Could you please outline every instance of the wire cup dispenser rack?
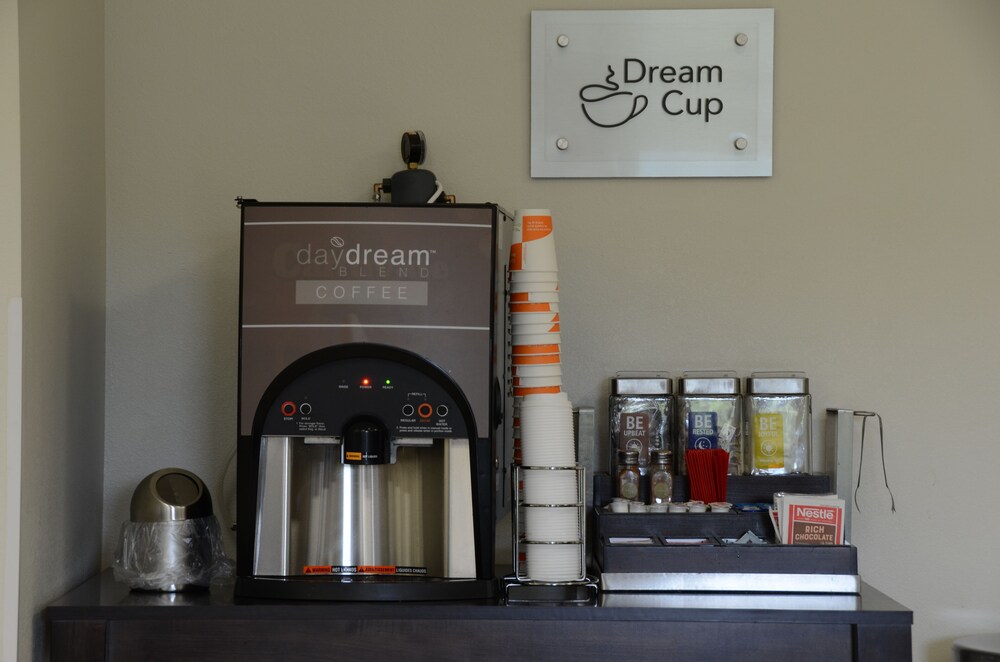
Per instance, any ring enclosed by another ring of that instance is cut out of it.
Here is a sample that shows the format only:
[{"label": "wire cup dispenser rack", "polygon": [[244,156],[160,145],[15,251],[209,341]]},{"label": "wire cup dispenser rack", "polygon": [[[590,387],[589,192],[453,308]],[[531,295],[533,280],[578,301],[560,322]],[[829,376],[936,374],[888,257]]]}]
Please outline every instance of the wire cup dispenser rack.
[{"label": "wire cup dispenser rack", "polygon": [[566,466],[530,466],[512,465],[512,540],[513,574],[505,579],[505,591],[508,603],[530,602],[593,603],[598,591],[596,580],[587,575],[586,500],[586,467],[580,465]]}]

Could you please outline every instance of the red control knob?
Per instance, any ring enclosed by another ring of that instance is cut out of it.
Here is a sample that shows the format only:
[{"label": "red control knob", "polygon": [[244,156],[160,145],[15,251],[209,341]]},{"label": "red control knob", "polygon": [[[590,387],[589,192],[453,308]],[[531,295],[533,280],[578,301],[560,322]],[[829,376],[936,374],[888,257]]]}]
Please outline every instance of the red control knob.
[{"label": "red control knob", "polygon": [[297,409],[296,404],[291,401],[287,401],[282,404],[281,409],[282,414],[286,416],[291,416],[295,414]]}]

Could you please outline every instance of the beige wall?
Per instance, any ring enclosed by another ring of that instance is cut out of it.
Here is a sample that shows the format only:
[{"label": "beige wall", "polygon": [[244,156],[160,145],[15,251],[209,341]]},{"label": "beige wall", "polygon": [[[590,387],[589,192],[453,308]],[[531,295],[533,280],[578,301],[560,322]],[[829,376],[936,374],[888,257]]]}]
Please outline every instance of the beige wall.
[{"label": "beige wall", "polygon": [[43,622],[40,614],[46,604],[100,569],[104,433],[105,220],[103,3],[99,0],[64,0],[57,2],[23,2],[19,5],[21,162],[21,282],[24,304],[23,448],[21,470],[21,604],[19,660],[43,659]]},{"label": "beige wall", "polygon": [[8,393],[8,365],[16,365],[17,357],[8,357],[8,342],[12,330],[8,328],[8,301],[20,296],[21,241],[20,236],[20,143],[17,0],[0,0],[0,202],[0,332],[0,660],[13,662],[16,658],[18,602],[17,577],[18,500],[15,495],[8,498],[9,490],[18,488],[18,464],[19,438],[8,431],[8,423],[14,424],[19,418],[16,412],[9,417],[7,409],[8,395],[17,398],[17,393]]},{"label": "beige wall", "polygon": [[[805,369],[812,379],[818,431],[825,407],[875,409],[885,416],[887,470],[899,510],[891,515],[874,444],[868,447],[854,534],[865,579],[915,610],[914,646],[917,659],[945,659],[954,636],[1000,629],[1000,579],[988,551],[1000,545],[1000,535],[988,523],[1000,453],[993,413],[1000,365],[997,246],[1000,241],[996,119],[1000,114],[999,2],[917,0],[818,2],[775,0],[774,176],[763,179],[537,180],[529,178],[529,10],[609,8],[595,1],[284,2],[107,0],[108,335],[103,557],[108,561],[134,485],[153,469],[174,465],[190,468],[216,487],[234,442],[238,252],[237,194],[267,200],[366,200],[372,183],[398,169],[397,142],[403,129],[422,128],[430,140],[428,166],[461,201],[497,201],[511,208],[550,207],[557,216],[567,388],[575,404],[605,408],[608,376],[625,369]],[[703,3],[636,1],[629,8],[703,7]]]}]

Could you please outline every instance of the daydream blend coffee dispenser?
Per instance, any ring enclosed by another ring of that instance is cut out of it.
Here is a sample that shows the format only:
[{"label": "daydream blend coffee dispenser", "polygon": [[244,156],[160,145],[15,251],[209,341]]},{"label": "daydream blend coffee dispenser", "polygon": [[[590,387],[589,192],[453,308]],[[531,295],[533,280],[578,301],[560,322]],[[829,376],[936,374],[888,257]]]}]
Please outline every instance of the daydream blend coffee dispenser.
[{"label": "daydream blend coffee dispenser", "polygon": [[494,523],[509,507],[509,477],[503,473],[512,460],[505,298],[506,251],[512,224],[505,211],[493,204],[337,204],[268,203],[241,199],[242,222],[237,509],[237,595],[268,598],[371,600],[422,600],[479,598],[494,595]]}]

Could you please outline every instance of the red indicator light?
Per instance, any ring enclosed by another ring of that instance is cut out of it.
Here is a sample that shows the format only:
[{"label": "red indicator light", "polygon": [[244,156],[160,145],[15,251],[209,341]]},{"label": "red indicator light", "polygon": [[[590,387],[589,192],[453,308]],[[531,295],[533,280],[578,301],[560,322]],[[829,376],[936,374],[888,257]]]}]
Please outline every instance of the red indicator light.
[{"label": "red indicator light", "polygon": [[368,386],[371,384],[371,380],[367,377],[363,377],[361,381],[361,385],[364,386]]}]

